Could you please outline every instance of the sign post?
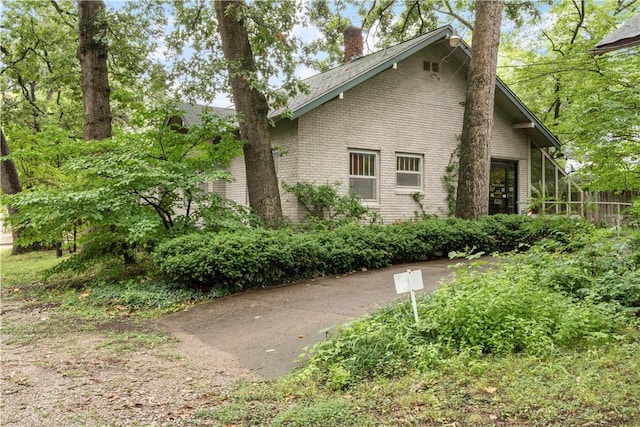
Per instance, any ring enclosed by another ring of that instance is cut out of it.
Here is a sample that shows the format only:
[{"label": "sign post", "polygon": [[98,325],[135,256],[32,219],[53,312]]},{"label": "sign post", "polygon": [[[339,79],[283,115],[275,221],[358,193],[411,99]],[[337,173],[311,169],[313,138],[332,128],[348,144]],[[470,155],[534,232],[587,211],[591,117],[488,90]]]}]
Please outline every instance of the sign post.
[{"label": "sign post", "polygon": [[419,319],[415,294],[414,290],[420,290],[424,288],[423,283],[421,270],[411,271],[409,268],[406,273],[402,273],[394,274],[394,280],[396,291],[398,294],[410,292],[414,315],[417,326],[419,323]]}]

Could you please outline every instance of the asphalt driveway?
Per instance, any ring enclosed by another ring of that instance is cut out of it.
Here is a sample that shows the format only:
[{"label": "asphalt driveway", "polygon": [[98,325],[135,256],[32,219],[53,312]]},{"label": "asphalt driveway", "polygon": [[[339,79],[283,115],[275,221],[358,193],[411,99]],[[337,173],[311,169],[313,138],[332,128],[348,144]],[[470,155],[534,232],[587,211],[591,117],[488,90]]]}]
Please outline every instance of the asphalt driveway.
[{"label": "asphalt driveway", "polygon": [[298,366],[296,361],[304,348],[326,338],[326,331],[333,327],[370,312],[381,306],[399,298],[409,298],[408,294],[396,295],[393,274],[409,270],[422,270],[424,290],[419,292],[430,292],[435,289],[442,278],[446,278],[452,271],[446,267],[455,262],[447,260],[425,262],[400,265],[381,269],[300,281],[293,284],[264,289],[247,291],[195,306],[185,311],[160,318],[157,322],[163,329],[178,336],[183,340],[187,339],[190,345],[197,345],[216,353],[226,353],[241,366],[261,378],[270,379],[286,374]]}]

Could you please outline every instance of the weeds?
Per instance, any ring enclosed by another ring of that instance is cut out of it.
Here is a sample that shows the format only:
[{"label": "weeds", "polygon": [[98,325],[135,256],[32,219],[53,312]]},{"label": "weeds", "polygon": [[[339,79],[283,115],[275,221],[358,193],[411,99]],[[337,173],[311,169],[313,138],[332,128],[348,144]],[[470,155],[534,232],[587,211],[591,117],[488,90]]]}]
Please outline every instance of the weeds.
[{"label": "weeds", "polygon": [[119,353],[144,349],[150,350],[169,341],[169,337],[162,333],[150,331],[138,331],[134,332],[109,332],[106,337],[99,346],[99,348],[105,349],[113,353]]}]

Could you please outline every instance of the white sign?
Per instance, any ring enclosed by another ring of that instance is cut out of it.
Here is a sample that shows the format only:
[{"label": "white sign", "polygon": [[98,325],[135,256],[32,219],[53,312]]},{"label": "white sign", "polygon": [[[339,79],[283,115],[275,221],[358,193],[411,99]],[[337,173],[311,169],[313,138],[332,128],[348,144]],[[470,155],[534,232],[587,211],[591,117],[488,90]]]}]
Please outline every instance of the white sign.
[{"label": "white sign", "polygon": [[394,274],[394,279],[396,291],[399,294],[409,292],[412,290],[421,290],[424,288],[421,270],[417,270],[413,271],[409,270],[407,272],[403,273]]},{"label": "white sign", "polygon": [[423,283],[421,270],[411,271],[410,269],[405,273],[394,274],[394,280],[396,291],[398,294],[410,292],[414,315],[416,324],[419,324],[419,319],[415,294],[414,290],[420,290],[424,288]]}]

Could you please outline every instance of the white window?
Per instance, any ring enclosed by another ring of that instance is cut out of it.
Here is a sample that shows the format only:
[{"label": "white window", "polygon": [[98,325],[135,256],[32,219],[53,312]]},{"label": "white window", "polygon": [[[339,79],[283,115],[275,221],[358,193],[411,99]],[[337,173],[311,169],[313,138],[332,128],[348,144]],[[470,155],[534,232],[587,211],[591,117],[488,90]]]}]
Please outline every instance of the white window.
[{"label": "white window", "polygon": [[422,157],[418,155],[404,154],[396,154],[396,186],[402,187],[422,188]]},{"label": "white window", "polygon": [[377,200],[378,174],[377,153],[366,151],[349,151],[349,186],[350,190],[363,200]]}]

